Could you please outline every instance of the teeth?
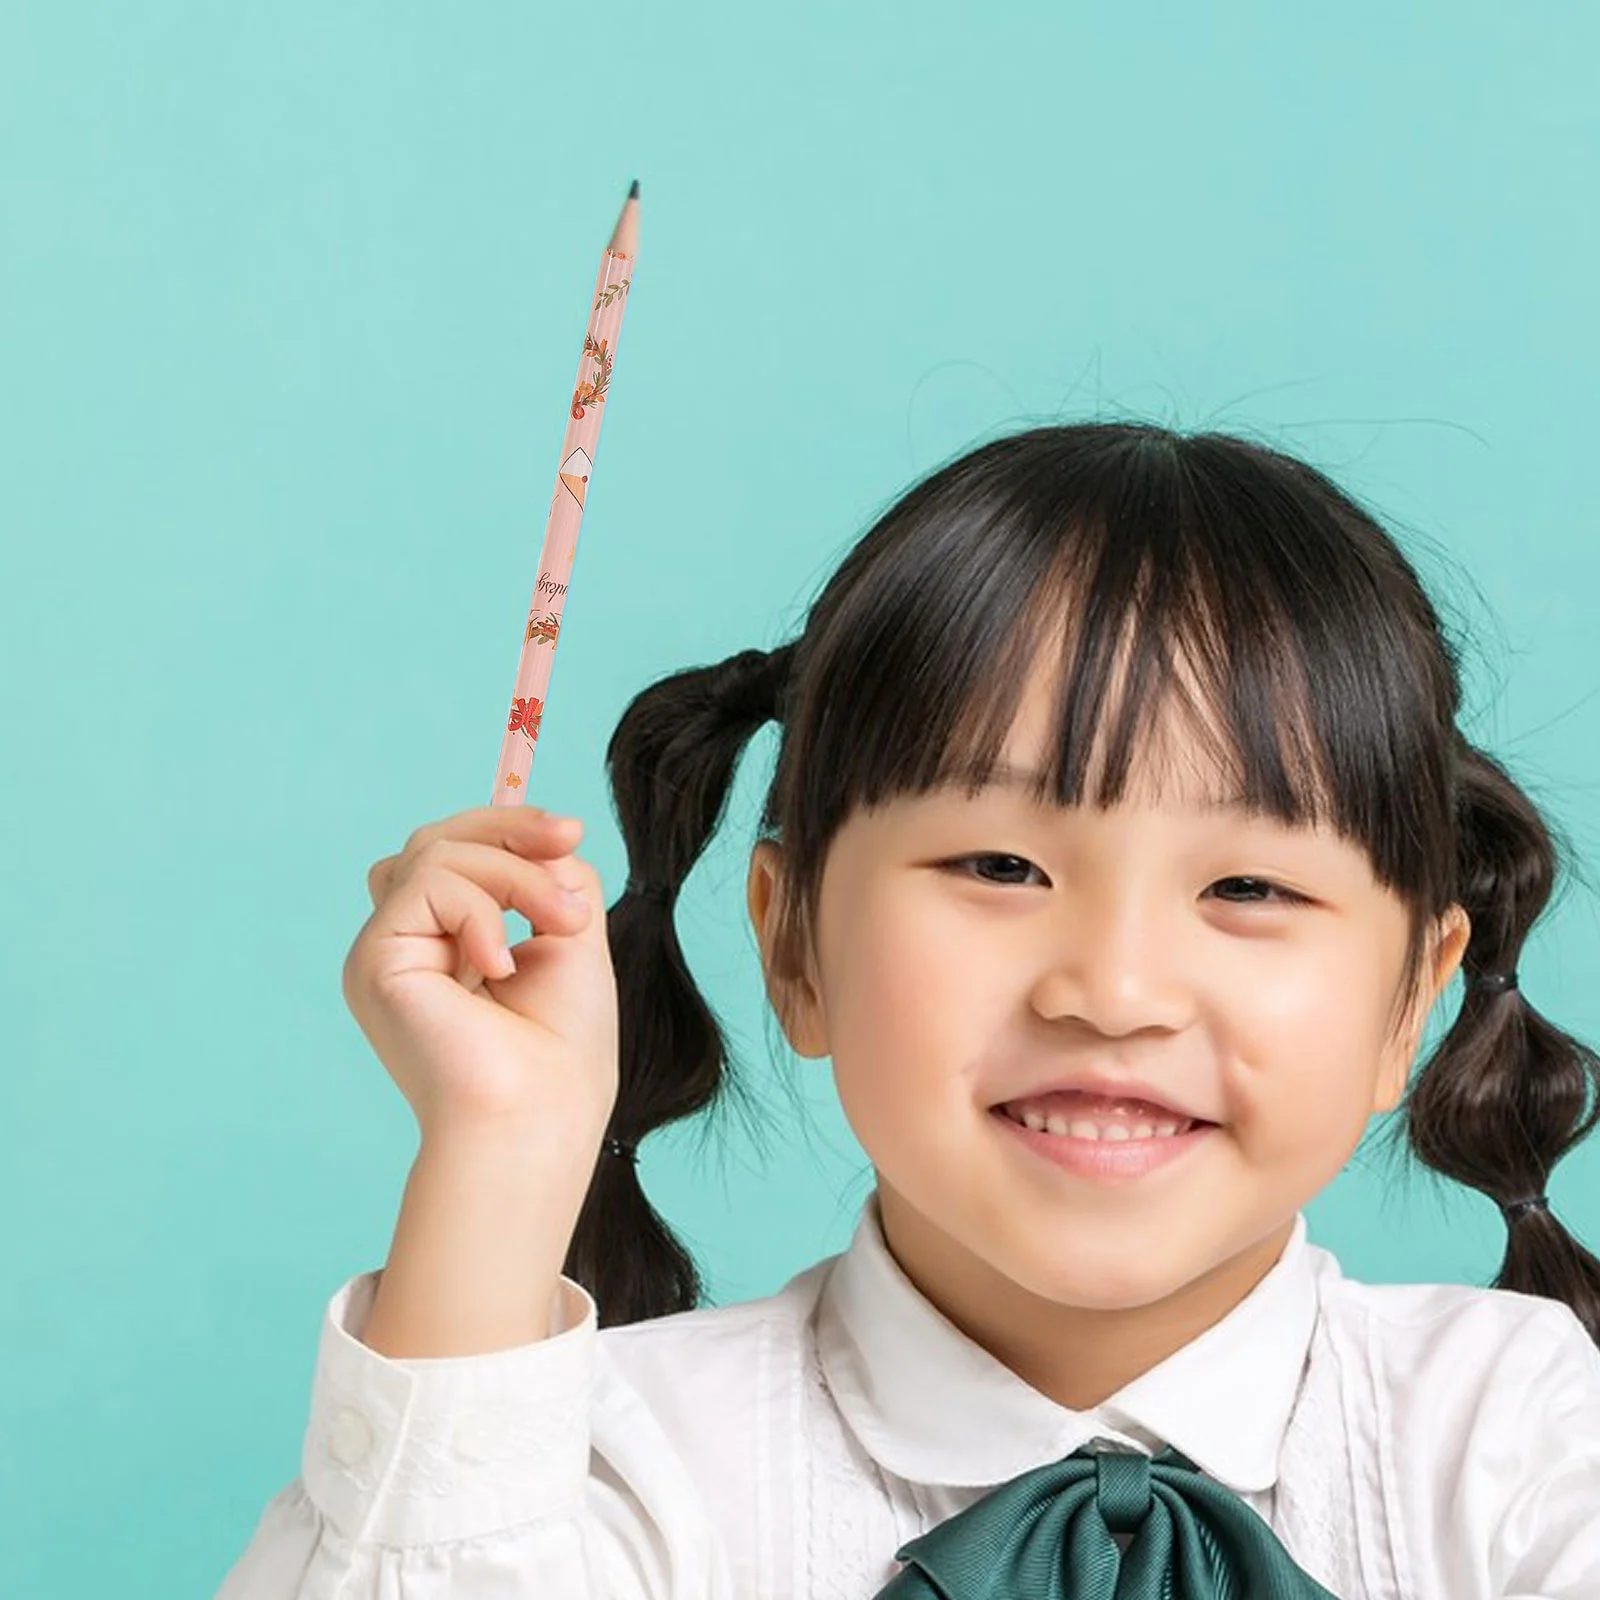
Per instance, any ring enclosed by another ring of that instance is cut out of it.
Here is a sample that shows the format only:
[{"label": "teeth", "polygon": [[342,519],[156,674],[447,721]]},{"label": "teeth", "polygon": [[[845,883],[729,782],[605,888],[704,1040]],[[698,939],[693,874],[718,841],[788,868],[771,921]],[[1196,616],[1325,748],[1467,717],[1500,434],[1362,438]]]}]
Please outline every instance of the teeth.
[{"label": "teeth", "polygon": [[1121,1141],[1132,1139],[1168,1138],[1187,1130],[1192,1124],[1188,1119],[1130,1123],[1123,1120],[1076,1118],[1068,1118],[1057,1113],[1046,1115],[1036,1110],[1026,1110],[1018,1120],[1034,1132],[1048,1132],[1051,1136],[1098,1140]]}]

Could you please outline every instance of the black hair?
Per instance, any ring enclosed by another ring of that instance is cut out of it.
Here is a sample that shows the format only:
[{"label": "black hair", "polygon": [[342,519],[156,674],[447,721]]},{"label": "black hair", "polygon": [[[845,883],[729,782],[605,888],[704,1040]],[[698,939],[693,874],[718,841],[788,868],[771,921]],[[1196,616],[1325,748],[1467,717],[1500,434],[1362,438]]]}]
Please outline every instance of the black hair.
[{"label": "black hair", "polygon": [[[719,1025],[687,969],[671,902],[722,820],[739,757],[756,731],[776,718],[780,745],[759,831],[782,846],[775,961],[797,972],[813,937],[824,861],[833,835],[854,810],[956,781],[978,786],[1000,756],[1031,665],[1049,647],[1060,656],[1052,752],[1034,798],[1061,806],[1117,804],[1150,716],[1176,696],[1251,809],[1291,825],[1326,823],[1367,852],[1376,877],[1408,907],[1411,929],[1396,1010],[1423,992],[1429,926],[1455,902],[1471,917],[1460,1012],[1409,1084],[1395,1119],[1417,1161],[1501,1204],[1543,1193],[1551,1169],[1600,1122],[1600,1056],[1546,1019],[1516,988],[1479,987],[1475,977],[1512,972],[1571,852],[1501,764],[1461,734],[1458,656],[1416,572],[1379,521],[1316,469],[1261,443],[1132,422],[1041,426],[987,443],[925,477],[884,513],[837,566],[790,643],[672,674],[630,701],[607,747],[607,765],[633,883],[664,888],[664,899],[630,887],[607,912],[620,1009],[620,1083],[608,1136],[628,1145],[743,1088]],[[650,1204],[628,1159],[601,1154],[563,1269],[596,1297],[602,1327],[696,1308],[704,1290],[693,1260]],[[1496,1286],[1563,1301],[1600,1344],[1600,1263],[1548,1209],[1513,1212]],[[1104,755],[1092,789],[1088,769],[1095,748]]]}]

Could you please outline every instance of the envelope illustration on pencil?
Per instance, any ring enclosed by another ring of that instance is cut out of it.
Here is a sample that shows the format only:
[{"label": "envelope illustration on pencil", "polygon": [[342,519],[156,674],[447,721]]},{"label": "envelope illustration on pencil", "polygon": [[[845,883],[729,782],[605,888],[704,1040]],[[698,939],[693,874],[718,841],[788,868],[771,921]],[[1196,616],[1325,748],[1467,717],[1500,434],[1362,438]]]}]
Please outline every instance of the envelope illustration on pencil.
[{"label": "envelope illustration on pencil", "polygon": [[584,503],[586,489],[592,467],[591,457],[581,448],[575,448],[562,464],[559,473],[559,481],[573,496],[581,508]]}]

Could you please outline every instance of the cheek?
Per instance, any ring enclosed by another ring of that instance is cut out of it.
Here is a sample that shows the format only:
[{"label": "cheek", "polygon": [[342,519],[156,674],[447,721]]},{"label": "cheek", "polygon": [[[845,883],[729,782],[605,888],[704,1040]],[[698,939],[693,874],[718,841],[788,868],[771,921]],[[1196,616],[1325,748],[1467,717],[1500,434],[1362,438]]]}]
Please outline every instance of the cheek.
[{"label": "cheek", "polygon": [[966,1003],[981,967],[982,952],[974,950],[970,932],[929,914],[913,895],[885,896],[860,902],[845,924],[846,932],[835,948],[829,991],[829,1015],[835,1015],[834,996],[839,1001],[838,1021],[855,1031],[874,1031],[911,1038],[949,1028],[953,998],[959,993]]},{"label": "cheek", "polygon": [[1254,986],[1249,997],[1233,1008],[1234,1024],[1226,1055],[1231,1062],[1229,1092],[1238,1138],[1261,1157],[1337,1172],[1365,1130],[1371,1114],[1380,1025],[1375,1019],[1371,984],[1355,973],[1341,974],[1338,962],[1276,973]]},{"label": "cheek", "polygon": [[927,918],[898,914],[890,906],[859,915],[835,950],[826,981],[830,1037],[840,1098],[860,1138],[863,1125],[889,1127],[928,1122],[950,1125],[952,1108],[960,1104],[970,1113],[971,1092],[962,1063],[983,1058],[982,1042],[996,1024],[985,1003],[980,965],[958,939],[940,937],[938,926]]}]

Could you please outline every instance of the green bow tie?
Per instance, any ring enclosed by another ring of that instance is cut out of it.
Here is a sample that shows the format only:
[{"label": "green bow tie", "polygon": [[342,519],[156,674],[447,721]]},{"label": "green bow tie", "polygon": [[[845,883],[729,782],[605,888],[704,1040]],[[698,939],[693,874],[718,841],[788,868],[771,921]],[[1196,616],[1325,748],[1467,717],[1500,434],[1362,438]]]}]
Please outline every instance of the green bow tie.
[{"label": "green bow tie", "polygon": [[[895,1552],[905,1565],[874,1600],[1338,1600],[1296,1564],[1263,1519],[1228,1488],[1204,1476],[1194,1462],[1170,1446],[1152,1458],[1132,1449],[1085,1446],[1061,1460],[1022,1474]],[[1119,1552],[1113,1533],[1133,1534],[1128,1550]]]}]

